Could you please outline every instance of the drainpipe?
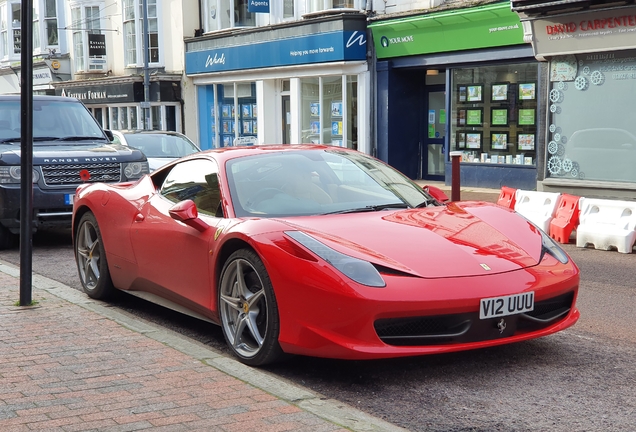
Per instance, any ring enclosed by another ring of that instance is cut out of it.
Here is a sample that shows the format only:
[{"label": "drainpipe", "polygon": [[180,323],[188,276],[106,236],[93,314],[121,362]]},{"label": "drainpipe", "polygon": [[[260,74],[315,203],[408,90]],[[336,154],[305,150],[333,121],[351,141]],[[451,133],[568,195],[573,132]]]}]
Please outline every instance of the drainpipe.
[{"label": "drainpipe", "polygon": [[151,129],[150,113],[150,94],[149,71],[148,67],[149,61],[149,42],[148,23],[147,0],[142,0],[143,16],[143,41],[144,63],[144,102],[142,103],[142,107],[144,115],[144,129],[149,130]]}]

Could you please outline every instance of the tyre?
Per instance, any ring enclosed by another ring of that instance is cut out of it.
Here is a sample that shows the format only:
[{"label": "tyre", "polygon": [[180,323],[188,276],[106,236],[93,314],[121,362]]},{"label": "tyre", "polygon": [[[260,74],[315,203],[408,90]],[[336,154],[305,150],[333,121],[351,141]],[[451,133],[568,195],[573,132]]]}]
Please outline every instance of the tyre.
[{"label": "tyre", "polygon": [[105,299],[113,294],[114,289],[108,268],[105,252],[100,230],[96,218],[92,213],[88,212],[82,216],[78,225],[75,235],[75,255],[80,279],[83,289],[88,296],[95,299]]},{"label": "tyre", "polygon": [[0,225],[0,250],[9,249],[13,247],[17,244],[18,236],[12,233],[4,226]]},{"label": "tyre", "polygon": [[219,286],[219,304],[221,323],[225,340],[232,351],[243,363],[254,366],[264,365],[278,360],[284,355],[278,341],[280,326],[277,304],[272,285],[264,265],[256,253],[246,248],[233,253],[225,263],[221,274]]}]

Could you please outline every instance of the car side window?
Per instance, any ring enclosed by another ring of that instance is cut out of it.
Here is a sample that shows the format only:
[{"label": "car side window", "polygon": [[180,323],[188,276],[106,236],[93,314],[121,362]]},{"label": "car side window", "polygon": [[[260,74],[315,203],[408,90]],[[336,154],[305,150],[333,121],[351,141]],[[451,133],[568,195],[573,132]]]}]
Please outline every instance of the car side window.
[{"label": "car side window", "polygon": [[196,159],[183,162],[174,166],[165,178],[159,193],[174,203],[189,199],[193,201],[200,213],[216,217],[223,217],[218,176],[218,168],[214,161],[206,159]]}]

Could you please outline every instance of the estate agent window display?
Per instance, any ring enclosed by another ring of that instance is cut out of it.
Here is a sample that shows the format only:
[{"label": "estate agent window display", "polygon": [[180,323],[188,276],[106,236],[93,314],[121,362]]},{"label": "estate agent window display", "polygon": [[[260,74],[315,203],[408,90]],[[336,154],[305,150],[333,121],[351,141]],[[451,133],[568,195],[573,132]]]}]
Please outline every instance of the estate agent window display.
[{"label": "estate agent window display", "polygon": [[482,163],[532,165],[536,164],[537,102],[537,88],[538,66],[534,63],[527,63],[460,69],[453,70],[451,111],[453,116],[451,128],[451,151],[463,151],[462,161],[470,163]]}]

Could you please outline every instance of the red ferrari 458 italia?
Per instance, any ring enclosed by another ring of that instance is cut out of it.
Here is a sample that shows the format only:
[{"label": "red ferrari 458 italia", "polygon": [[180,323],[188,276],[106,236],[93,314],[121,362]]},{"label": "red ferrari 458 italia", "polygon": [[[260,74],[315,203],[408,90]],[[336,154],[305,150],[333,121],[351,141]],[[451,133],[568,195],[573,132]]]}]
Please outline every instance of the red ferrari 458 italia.
[{"label": "red ferrari 458 italia", "polygon": [[363,153],[337,147],[284,145],[224,148],[196,153],[173,162],[131,184],[88,184],[78,187],[74,203],[73,228],[75,254],[82,286],[90,297],[102,299],[119,289],[220,325],[230,349],[245,364],[262,365],[292,354],[345,359],[366,359],[431,354],[487,347],[545,336],[572,326],[580,316],[575,306],[580,271],[563,250],[542,231],[515,212],[495,204],[471,201],[441,203],[395,169]]}]

